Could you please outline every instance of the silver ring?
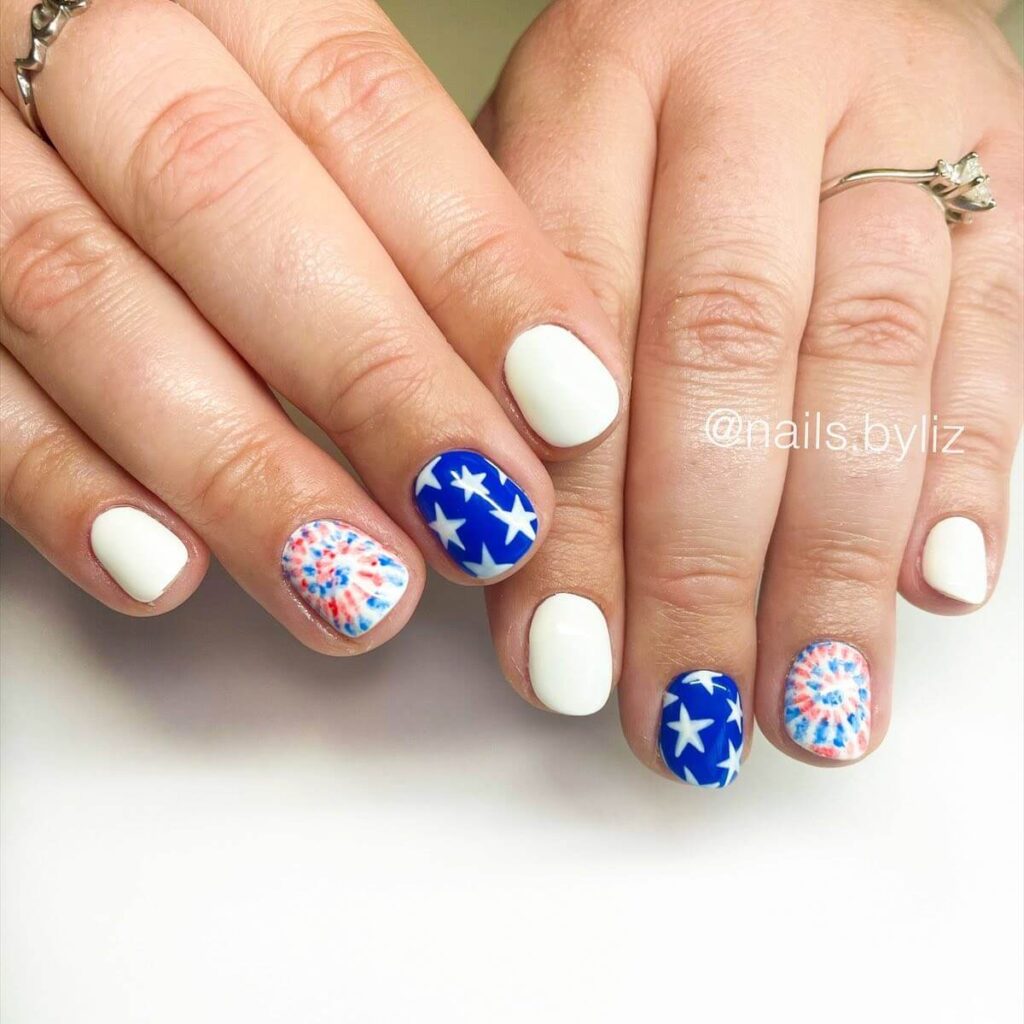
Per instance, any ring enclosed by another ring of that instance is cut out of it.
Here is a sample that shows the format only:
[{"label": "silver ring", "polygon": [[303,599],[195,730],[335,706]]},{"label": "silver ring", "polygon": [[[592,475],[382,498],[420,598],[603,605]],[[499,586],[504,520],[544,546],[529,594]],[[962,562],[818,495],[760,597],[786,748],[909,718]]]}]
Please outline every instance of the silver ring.
[{"label": "silver ring", "polygon": [[49,141],[47,134],[39,118],[35,103],[33,88],[34,77],[44,68],[48,49],[70,19],[87,8],[92,0],[42,0],[31,10],[31,46],[27,57],[15,59],[16,78],[20,109],[27,124],[45,140]]},{"label": "silver ring", "polygon": [[991,210],[997,205],[989,186],[989,177],[984,173],[977,153],[971,152],[954,164],[941,160],[932,168],[921,170],[877,169],[862,170],[824,183],[820,195],[820,202],[857,185],[878,182],[899,182],[917,185],[931,195],[939,204],[949,225],[971,222],[974,213]]}]

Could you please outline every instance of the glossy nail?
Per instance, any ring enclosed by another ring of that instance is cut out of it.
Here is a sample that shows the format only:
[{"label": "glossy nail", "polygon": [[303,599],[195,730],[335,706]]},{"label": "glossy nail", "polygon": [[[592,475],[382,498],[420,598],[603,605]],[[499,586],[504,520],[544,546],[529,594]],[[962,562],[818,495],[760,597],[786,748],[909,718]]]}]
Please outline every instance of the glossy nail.
[{"label": "glossy nail", "polygon": [[809,644],[794,657],[785,685],[784,720],[787,733],[798,745],[820,757],[835,760],[853,760],[863,755],[868,746],[871,726],[870,673],[865,656],[855,646],[834,640],[822,640]]},{"label": "glossy nail", "polygon": [[659,741],[660,750],[664,763],[677,776],[692,785],[704,788],[722,788],[733,782],[739,770],[743,743],[743,715],[741,698],[736,682],[728,675],[710,670],[698,670],[681,674],[673,679],[664,693]]},{"label": "glossy nail", "polygon": [[599,607],[592,601],[575,594],[559,593],[547,597],[535,610],[529,629],[529,665],[530,681],[535,694],[549,709],[565,715],[582,716],[595,713],[607,703],[612,684],[612,649],[607,623]]},{"label": "glossy nail", "polygon": [[967,604],[978,605],[985,601],[988,589],[986,548],[983,532],[977,523],[965,517],[955,516],[941,520],[933,526],[927,537],[922,554],[922,573],[926,582],[939,593]]},{"label": "glossy nail", "polygon": [[563,327],[545,323],[522,333],[514,340],[505,357],[504,370],[509,389],[525,419],[538,435],[553,446],[571,447],[588,442],[603,433],[618,415],[619,393],[615,380],[597,356],[578,338]]},{"label": "glossy nail", "polygon": [[91,527],[90,542],[95,557],[119,586],[136,601],[149,604],[160,597],[183,570],[188,560],[188,551],[180,539],[164,525],[148,514],[134,507],[122,506],[108,509],[97,516]]},{"label": "glossy nail", "polygon": [[531,548],[537,536],[538,518],[527,494],[496,465],[477,452],[453,449],[435,457],[418,474],[414,484],[414,496],[419,512],[450,558],[462,571],[475,578],[490,579],[511,571]]},{"label": "glossy nail", "polygon": [[409,580],[408,570],[397,556],[383,548],[377,541],[351,526],[337,520],[313,520],[292,533],[282,551],[282,568],[286,579],[303,601],[323,620],[343,635],[354,638],[369,632],[386,617],[402,597]]}]

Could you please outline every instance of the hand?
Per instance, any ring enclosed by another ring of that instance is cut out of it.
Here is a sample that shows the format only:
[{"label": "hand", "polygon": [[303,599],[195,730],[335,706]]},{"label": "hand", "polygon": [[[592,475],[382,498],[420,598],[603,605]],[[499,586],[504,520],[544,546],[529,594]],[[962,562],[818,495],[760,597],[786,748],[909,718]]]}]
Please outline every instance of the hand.
[{"label": "hand", "polygon": [[[895,593],[936,614],[968,613],[986,600],[998,575],[1006,533],[1008,476],[1021,422],[1022,155],[1020,70],[993,21],[972,3],[688,0],[559,0],[521,40],[478,127],[513,184],[601,298],[633,368],[628,450],[625,424],[584,460],[552,467],[558,509],[546,546],[522,573],[487,594],[495,644],[507,676],[527,699],[573,715],[596,711],[619,673],[623,729],[637,756],[650,767],[700,785],[728,785],[750,740],[752,710],[770,742],[809,764],[843,764],[874,750],[885,735],[891,714]],[[934,197],[906,184],[865,184],[818,203],[822,181],[867,167],[925,168],[977,150],[1000,205],[950,233]],[[742,420],[737,444],[721,448],[706,435],[709,414],[734,409]],[[847,428],[846,449],[803,440],[803,424],[817,416]],[[906,449],[864,433],[864,416],[916,438]],[[921,422],[939,425],[938,452],[921,448]],[[959,424],[958,454],[941,453]],[[775,425],[796,423],[796,446]]]},{"label": "hand", "polygon": [[[2,400],[4,516],[68,576],[104,603],[132,615],[160,613],[180,603],[199,584],[210,549],[249,592],[306,644],[334,655],[364,650],[391,636],[408,620],[423,585],[421,550],[439,571],[460,583],[486,582],[523,564],[548,530],[551,487],[539,459],[572,457],[599,441],[617,416],[622,362],[612,329],[591,293],[535,223],[458,111],[373,2],[98,1],[65,24],[33,81],[38,116],[55,147],[49,148],[18,120],[14,61],[29,49],[29,0],[4,0],[0,44],[2,71]],[[433,472],[464,472],[474,486],[491,488],[488,508],[459,516],[423,492]],[[275,388],[321,425],[356,467],[371,496],[289,422],[265,385]]]}]

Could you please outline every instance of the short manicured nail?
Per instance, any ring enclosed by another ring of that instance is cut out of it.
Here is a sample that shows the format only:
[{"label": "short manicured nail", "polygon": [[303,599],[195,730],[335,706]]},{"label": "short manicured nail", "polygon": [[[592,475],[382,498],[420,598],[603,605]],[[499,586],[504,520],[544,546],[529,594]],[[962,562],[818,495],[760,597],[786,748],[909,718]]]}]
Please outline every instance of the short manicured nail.
[{"label": "short manicured nail", "polygon": [[738,774],[743,744],[743,716],[741,698],[737,685],[728,675],[710,670],[698,670],[681,674],[673,679],[664,693],[659,742],[661,754],[665,764],[673,773],[691,785],[707,788],[721,788],[730,784]]},{"label": "short manicured nail", "polygon": [[161,596],[182,571],[188,560],[188,551],[180,539],[164,525],[148,514],[134,507],[122,506],[108,509],[97,516],[91,527],[90,542],[95,557],[114,580],[129,596],[142,603],[151,603]]},{"label": "short manicured nail", "polygon": [[570,447],[585,443],[600,435],[617,417],[619,406],[619,393],[614,379],[599,358],[574,334],[560,326],[545,324],[528,329],[514,340],[505,357],[504,372],[509,389],[525,419],[539,436],[553,446]]},{"label": "short manicured nail", "polygon": [[986,552],[984,534],[977,523],[965,517],[955,516],[941,520],[933,526],[925,542],[922,558],[922,573],[926,582],[939,593],[964,603],[977,605],[985,601],[988,589]]},{"label": "short manicured nail", "polygon": [[784,718],[787,733],[798,745],[820,757],[835,760],[853,760],[864,754],[869,744],[871,720],[870,673],[865,656],[855,646],[834,640],[823,640],[808,644],[793,660],[785,685]]},{"label": "short manicured nail", "polygon": [[419,512],[453,562],[468,575],[481,579],[489,579],[508,572],[525,556],[537,538],[538,518],[526,493],[496,465],[478,453],[466,450],[451,450],[435,457],[419,473],[414,484],[414,496]]},{"label": "short manicured nail", "polygon": [[546,598],[536,609],[529,629],[529,668],[531,684],[536,695],[549,709],[565,715],[581,716],[595,713],[606,704],[612,685],[612,651],[607,623],[599,607],[592,601],[575,594],[559,593]]},{"label": "short manicured nail", "polygon": [[388,551],[378,542],[352,526],[337,520],[313,520],[292,532],[282,552],[282,567],[286,579],[303,601],[324,621],[346,637],[358,637],[373,629],[388,615],[402,597],[409,580],[408,570],[396,555]]}]

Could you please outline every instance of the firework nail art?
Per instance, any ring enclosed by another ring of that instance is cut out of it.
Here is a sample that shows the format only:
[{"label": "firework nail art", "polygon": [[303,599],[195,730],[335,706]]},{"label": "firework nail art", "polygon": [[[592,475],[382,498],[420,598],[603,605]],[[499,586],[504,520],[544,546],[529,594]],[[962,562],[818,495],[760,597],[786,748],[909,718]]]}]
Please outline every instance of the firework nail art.
[{"label": "firework nail art", "polygon": [[743,744],[743,715],[740,693],[734,680],[725,674],[707,670],[699,670],[682,674],[673,679],[664,693],[659,742],[662,758],[671,771],[689,784],[704,788],[721,788],[730,784],[738,774]]},{"label": "firework nail art", "polygon": [[408,584],[408,571],[401,561],[377,542],[349,525],[333,520],[315,520],[297,529],[289,538],[282,552],[282,565],[285,577],[304,602],[322,619],[346,637],[358,637],[372,629],[387,616],[400,599]]},{"label": "firework nail art", "polygon": [[477,452],[454,449],[437,456],[422,469],[415,480],[414,495],[419,512],[450,558],[468,575],[481,579],[490,579],[511,570],[527,553],[537,537],[538,518],[526,493],[496,465]]},{"label": "firework nail art", "polygon": [[851,760],[860,757],[868,747],[871,721],[870,698],[870,674],[866,659],[856,647],[835,640],[824,640],[809,644],[795,657],[786,680],[784,716],[786,730],[794,742],[820,757],[836,760]]}]

